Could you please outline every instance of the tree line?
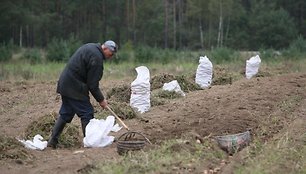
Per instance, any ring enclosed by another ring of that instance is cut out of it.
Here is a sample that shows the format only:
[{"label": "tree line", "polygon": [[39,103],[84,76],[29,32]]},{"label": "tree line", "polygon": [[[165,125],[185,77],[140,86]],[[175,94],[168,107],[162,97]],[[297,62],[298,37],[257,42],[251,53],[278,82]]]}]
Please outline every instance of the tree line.
[{"label": "tree line", "polygon": [[186,0],[65,0],[0,0],[0,42],[5,43],[11,42],[22,47],[40,47],[44,48],[55,39],[68,40],[72,38],[84,43],[89,42],[102,42],[109,39],[116,41],[121,46],[129,42],[134,46],[146,46],[158,48],[204,50],[222,47],[244,50],[273,49],[280,49],[288,47],[290,43],[299,37],[306,38],[306,0],[300,0]]}]

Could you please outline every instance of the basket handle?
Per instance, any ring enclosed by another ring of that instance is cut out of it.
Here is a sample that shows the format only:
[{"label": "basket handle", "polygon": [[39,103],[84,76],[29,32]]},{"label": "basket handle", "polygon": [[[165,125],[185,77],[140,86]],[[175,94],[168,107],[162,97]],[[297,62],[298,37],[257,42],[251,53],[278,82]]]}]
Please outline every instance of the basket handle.
[{"label": "basket handle", "polygon": [[137,134],[141,136],[150,144],[152,144],[149,139],[142,134],[138,132],[134,131],[128,131],[130,132],[126,132],[119,137],[118,140],[120,140],[124,135],[131,134]]}]

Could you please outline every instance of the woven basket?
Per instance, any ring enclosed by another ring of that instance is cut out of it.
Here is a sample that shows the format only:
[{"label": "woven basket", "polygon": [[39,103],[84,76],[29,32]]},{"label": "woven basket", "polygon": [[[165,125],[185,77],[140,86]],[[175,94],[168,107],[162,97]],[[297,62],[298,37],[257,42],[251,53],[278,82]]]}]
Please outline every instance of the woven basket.
[{"label": "woven basket", "polygon": [[246,132],[236,134],[221,136],[216,136],[215,139],[217,142],[220,148],[227,152],[227,153],[232,154],[237,152],[248,145],[250,144],[251,138],[250,131],[246,131]]},{"label": "woven basket", "polygon": [[134,151],[143,149],[146,143],[147,138],[143,135],[141,133],[137,132],[130,131],[123,134],[118,138],[117,143],[117,151],[119,155],[123,155],[125,154],[129,151]]}]

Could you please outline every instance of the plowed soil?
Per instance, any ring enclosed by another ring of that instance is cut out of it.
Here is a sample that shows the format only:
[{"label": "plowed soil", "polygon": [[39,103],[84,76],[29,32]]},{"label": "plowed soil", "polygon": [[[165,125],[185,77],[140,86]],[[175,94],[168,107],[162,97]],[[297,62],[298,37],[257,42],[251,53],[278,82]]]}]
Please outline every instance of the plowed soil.
[{"label": "plowed soil", "polygon": [[[296,119],[301,119],[305,121],[305,114],[299,113],[305,111],[300,108],[306,108],[306,74],[288,74],[284,75],[265,77],[257,77],[249,80],[243,79],[236,81],[231,84],[213,86],[208,89],[195,91],[187,93],[186,97],[172,100],[169,103],[151,108],[149,112],[142,114],[137,118],[124,121],[133,130],[141,132],[147,136],[154,144],[158,144],[163,141],[169,139],[179,138],[196,134],[201,137],[237,133],[251,129],[252,135],[267,141]],[[30,81],[20,82],[0,81],[0,113],[1,117],[0,122],[0,135],[9,136],[15,138],[22,137],[27,126],[36,119],[44,115],[54,112],[58,112],[61,102],[60,98],[55,92],[56,82],[34,82]],[[63,148],[54,150],[50,149],[46,149],[43,151],[29,150],[24,148],[30,156],[28,159],[0,159],[0,173],[79,173],[85,170],[86,168],[105,160],[115,159],[119,157],[114,143],[106,148],[79,148],[67,149]],[[101,86],[105,89],[113,87],[118,82],[108,82],[101,80]],[[71,124],[80,125],[79,120],[76,116]],[[116,138],[126,130],[122,130],[115,134]],[[227,170],[231,170],[228,166]]]}]

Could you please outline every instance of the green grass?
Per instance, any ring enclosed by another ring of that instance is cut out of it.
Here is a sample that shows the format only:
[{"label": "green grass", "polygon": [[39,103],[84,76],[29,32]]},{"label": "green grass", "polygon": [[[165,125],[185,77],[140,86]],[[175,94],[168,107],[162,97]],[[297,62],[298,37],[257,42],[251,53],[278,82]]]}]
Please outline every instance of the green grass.
[{"label": "green grass", "polygon": [[118,64],[110,63],[106,63],[104,66],[104,74],[103,78],[107,79],[112,78],[117,79],[121,79],[129,77],[134,77],[134,79],[137,75],[135,68],[139,66],[146,66],[150,71],[150,73],[151,77],[157,74],[162,73],[167,73],[177,75],[186,74],[190,74],[195,73],[197,68],[197,64],[193,62],[187,62],[189,61],[184,62],[180,61],[176,61],[168,64],[156,63],[126,63],[128,62]]},{"label": "green grass", "polygon": [[[166,73],[176,75],[187,75],[187,76],[195,74],[197,68],[200,55],[203,56],[207,55],[212,62],[214,67],[219,66],[223,67],[228,74],[232,74],[234,80],[238,80],[245,69],[246,60],[250,58],[250,55],[239,55],[236,51],[225,49],[210,51],[203,53],[199,52],[187,51],[161,50],[155,50],[154,55],[157,58],[152,57],[145,63],[139,63],[138,61],[134,61],[135,57],[130,57],[126,60],[118,61],[115,59],[111,61],[106,61],[104,67],[104,75],[103,79],[117,79],[136,78],[136,73],[135,68],[139,66],[146,66],[149,68],[151,76],[162,73]],[[20,51],[15,53],[10,61],[5,62],[1,62],[0,69],[0,80],[26,80],[49,81],[56,81],[67,62],[56,63],[47,61],[44,55],[47,54],[43,51],[41,51],[41,60],[33,63],[22,58],[31,50],[23,49]],[[293,59],[295,58],[289,59],[279,56],[269,58],[263,56],[260,68],[260,72],[268,72],[274,74],[279,74],[291,72],[306,72],[306,58]]]},{"label": "green grass", "polygon": [[52,62],[41,64],[33,64],[22,62],[10,62],[8,63],[3,63],[0,67],[1,67],[0,74],[0,80],[17,80],[15,81],[24,80],[47,81],[52,81],[56,80],[59,76],[60,73],[64,67],[64,63],[50,63]]},{"label": "green grass", "polygon": [[253,174],[272,173],[270,174],[277,173],[290,173],[299,174],[306,173],[306,148],[305,144],[306,140],[306,132],[301,132],[292,138],[292,134],[290,137],[287,132],[286,132],[277,140],[272,143],[266,144],[257,149],[260,153],[257,152],[256,157],[248,159],[244,166],[239,167],[234,173],[241,174],[248,173]]},{"label": "green grass", "polygon": [[[298,120],[299,118],[295,115],[291,114],[297,107],[303,98],[299,96],[289,96],[286,100],[280,101],[278,106],[280,111],[282,114],[280,115],[276,113],[271,114],[268,119],[264,121],[258,129],[257,137],[254,138],[249,148],[248,149],[245,161],[240,166],[235,169],[234,174],[242,174],[246,173],[255,174],[263,174],[286,173],[299,174],[306,173],[306,134],[305,123],[303,119]],[[272,133],[269,131],[276,131],[273,136],[268,142],[265,142],[260,138],[266,135]],[[285,126],[279,130],[276,130],[279,124]],[[287,122],[283,122],[283,116],[287,117]],[[272,126],[273,130],[270,130]]]},{"label": "green grass", "polygon": [[[165,73],[176,75],[191,75],[195,74],[197,69],[198,63],[194,61],[188,61],[178,60],[167,64],[157,63],[142,63],[144,64],[129,62],[131,63],[126,62],[117,64],[110,62],[106,62],[104,66],[104,72],[103,79],[107,80],[112,79],[118,79],[135,78],[137,75],[135,68],[139,66],[146,66],[149,68],[151,77],[158,74]],[[0,80],[14,80],[18,81],[23,80],[48,81],[56,81],[65,66],[66,63],[58,63],[52,62],[33,64],[22,61],[15,61],[13,62],[2,63],[0,66]],[[299,59],[301,60],[290,61],[290,60],[275,62],[262,62],[260,68],[259,72],[265,72],[271,74],[279,74],[297,72],[306,72],[306,59]],[[245,68],[245,61],[241,60],[242,61],[233,62],[225,63],[227,64],[213,65],[216,66],[223,67],[227,73],[231,73],[235,78],[234,80],[238,80],[237,78],[241,78],[241,73]]]},{"label": "green grass", "polygon": [[[65,63],[55,63],[51,62],[40,64],[32,64],[24,62],[7,62],[9,63],[4,63],[0,65],[0,80],[14,80],[18,81],[23,80],[48,81],[55,81],[57,80],[65,65]],[[188,62],[176,62],[172,64],[167,64],[149,63],[145,64],[129,63],[124,63],[118,64],[106,62],[104,66],[104,72],[103,79],[118,79],[135,78],[137,75],[135,68],[139,66],[146,66],[149,68],[151,76],[163,72],[163,73],[180,74],[186,74],[195,73],[197,66],[197,64]]]},{"label": "green grass", "polygon": [[205,141],[202,145],[197,143],[179,139],[180,140],[168,140],[158,147],[148,151],[144,152],[142,151],[129,153],[121,158],[103,163],[102,163],[91,173],[96,174],[101,173],[114,174],[118,174],[131,173],[135,174],[150,173],[177,173],[196,172],[197,170],[201,170],[202,165],[205,164],[203,161],[208,160],[212,164],[216,164],[216,167],[224,157],[224,152],[220,150],[216,150],[212,151],[214,144],[209,140]]}]

